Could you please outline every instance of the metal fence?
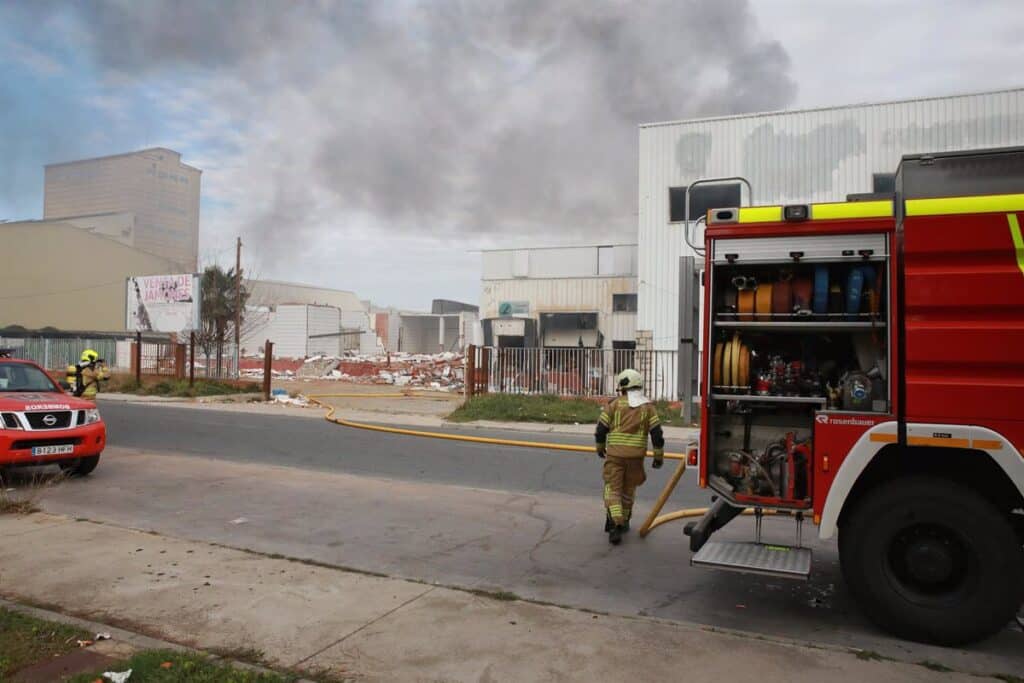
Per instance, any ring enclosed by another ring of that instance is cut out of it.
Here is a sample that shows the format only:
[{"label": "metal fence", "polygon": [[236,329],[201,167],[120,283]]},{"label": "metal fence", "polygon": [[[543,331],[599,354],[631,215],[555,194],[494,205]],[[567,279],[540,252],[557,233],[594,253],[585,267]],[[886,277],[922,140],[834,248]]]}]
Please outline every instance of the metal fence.
[{"label": "metal fence", "polygon": [[487,391],[495,393],[542,394],[588,397],[613,396],[616,392],[614,377],[626,368],[636,369],[644,378],[645,394],[655,400],[677,400],[674,391],[677,366],[677,351],[556,348],[503,348],[483,347],[474,349],[475,355],[473,365],[479,384],[486,382]]},{"label": "metal fence", "polygon": [[[77,363],[84,349],[94,349],[112,370],[128,373],[134,369],[133,348],[137,338],[133,335],[112,335],[100,337],[58,335],[0,337],[0,348],[10,349],[13,357],[31,360],[50,370],[63,370],[69,365]],[[148,335],[143,338],[141,349],[141,374],[188,377],[189,350],[187,337],[183,343],[173,343],[169,336],[162,339],[158,336]],[[194,377],[211,378],[238,378],[233,344],[225,344],[219,368],[215,350],[206,358],[200,345],[196,345],[194,362]],[[180,374],[178,368],[179,362],[183,366]]]},{"label": "metal fence", "polygon": [[[223,350],[219,368],[215,349],[207,357],[199,344],[195,348],[195,356],[193,360],[195,378],[239,378],[235,357],[235,348],[233,344],[225,344]],[[187,364],[184,375],[188,376]],[[188,362],[186,354],[186,363]]]},{"label": "metal fence", "polygon": [[41,337],[0,337],[0,348],[11,349],[13,357],[31,360],[47,369],[62,370],[69,365],[77,363],[80,359],[82,351],[86,349],[93,349],[112,366],[116,365],[118,339],[113,337],[96,338],[92,337]]}]

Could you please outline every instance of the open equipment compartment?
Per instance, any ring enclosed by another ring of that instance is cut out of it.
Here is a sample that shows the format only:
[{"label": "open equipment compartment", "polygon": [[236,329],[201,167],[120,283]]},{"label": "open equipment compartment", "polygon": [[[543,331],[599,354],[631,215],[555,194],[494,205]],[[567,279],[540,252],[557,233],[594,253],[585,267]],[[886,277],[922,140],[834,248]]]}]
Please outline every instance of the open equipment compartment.
[{"label": "open equipment compartment", "polygon": [[888,235],[876,234],[714,239],[711,243],[709,278],[709,347],[707,357],[708,395],[704,403],[709,417],[707,483],[733,503],[802,510],[812,508],[814,465],[813,433],[816,419],[823,414],[885,414],[890,408],[888,329],[889,323],[888,280],[889,256]]}]

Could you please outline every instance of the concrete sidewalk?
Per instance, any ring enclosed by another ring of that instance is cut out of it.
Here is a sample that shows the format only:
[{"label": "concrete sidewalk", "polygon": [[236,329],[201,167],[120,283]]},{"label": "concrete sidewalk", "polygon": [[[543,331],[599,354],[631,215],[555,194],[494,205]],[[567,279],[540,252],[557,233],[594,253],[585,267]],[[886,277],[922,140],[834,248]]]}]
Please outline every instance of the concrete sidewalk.
[{"label": "concrete sidewalk", "polygon": [[827,681],[978,681],[974,674],[942,673],[917,664],[875,660],[871,654],[813,647],[651,619],[608,616],[380,576],[363,574],[101,524],[39,513],[25,517],[0,515],[0,593],[7,599],[56,607],[58,611],[93,619],[204,650],[259,650],[269,664],[371,680],[463,681],[556,680]]}]

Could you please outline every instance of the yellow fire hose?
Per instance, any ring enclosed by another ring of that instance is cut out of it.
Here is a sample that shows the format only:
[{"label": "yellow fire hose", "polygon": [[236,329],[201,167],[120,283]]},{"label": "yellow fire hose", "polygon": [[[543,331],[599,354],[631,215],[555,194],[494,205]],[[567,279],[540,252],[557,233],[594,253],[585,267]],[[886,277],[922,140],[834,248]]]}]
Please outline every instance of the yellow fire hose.
[{"label": "yellow fire hose", "polygon": [[[589,453],[595,452],[593,446],[587,446],[483,437],[383,426],[346,420],[334,415],[336,407],[319,399],[338,397],[357,397],[361,398],[394,397],[417,398],[406,394],[320,394],[305,396],[312,402],[328,410],[325,419],[338,425],[373,431],[411,436],[424,437],[466,442],[552,450]],[[675,453],[665,453],[664,458],[685,461],[685,454]],[[648,450],[648,456],[652,458],[653,452]]]},{"label": "yellow fire hose", "polygon": [[[386,433],[486,444],[573,452],[594,453],[594,447],[576,445],[471,436],[384,426],[346,420],[335,416],[336,407],[320,399],[330,398],[417,398],[408,394],[372,394],[351,393],[347,394],[322,394],[305,396],[313,403],[326,409],[325,419],[330,422],[348,427]],[[678,483],[686,469],[686,455],[679,453],[665,453],[664,458],[678,460],[679,464],[639,531],[640,537],[645,537],[651,530],[667,522],[685,518],[702,516],[707,512],[707,508],[697,508],[685,509],[658,516],[660,511]],[[752,510],[747,510],[742,514],[752,514]],[[648,451],[647,456],[652,457],[654,452]],[[774,514],[774,511],[765,511],[766,514]]]}]

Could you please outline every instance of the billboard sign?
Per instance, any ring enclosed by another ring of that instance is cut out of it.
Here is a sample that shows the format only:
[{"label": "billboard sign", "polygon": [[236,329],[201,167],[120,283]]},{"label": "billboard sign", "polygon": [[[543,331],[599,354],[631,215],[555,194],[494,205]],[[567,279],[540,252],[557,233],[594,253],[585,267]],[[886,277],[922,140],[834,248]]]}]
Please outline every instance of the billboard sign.
[{"label": "billboard sign", "polygon": [[126,327],[131,331],[177,333],[187,333],[200,327],[200,276],[195,274],[128,277],[126,284]]}]

